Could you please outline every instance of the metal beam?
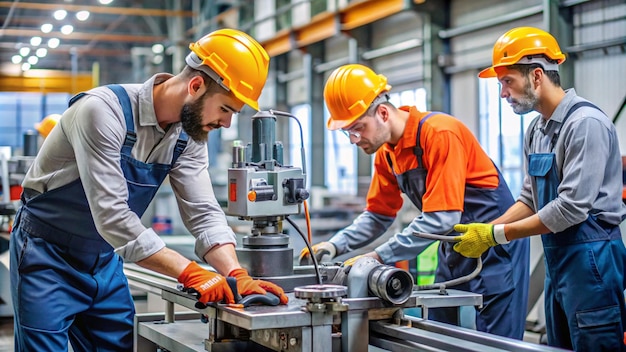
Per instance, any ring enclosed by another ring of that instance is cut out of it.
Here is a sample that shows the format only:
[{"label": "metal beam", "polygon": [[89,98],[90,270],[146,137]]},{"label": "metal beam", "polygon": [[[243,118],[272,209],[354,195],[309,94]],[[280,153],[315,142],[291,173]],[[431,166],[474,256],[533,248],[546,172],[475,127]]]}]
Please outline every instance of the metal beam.
[{"label": "metal beam", "polygon": [[40,10],[53,11],[63,9],[69,12],[76,12],[86,10],[95,13],[119,15],[141,16],[170,17],[174,16],[181,17],[193,17],[195,14],[191,11],[177,11],[148,8],[128,8],[101,6],[96,6],[74,5],[65,3],[61,4],[37,3],[29,3],[14,1],[10,2],[6,1],[0,1],[0,7],[9,8]]},{"label": "metal beam", "polygon": [[441,39],[448,39],[463,34],[465,34],[494,26],[497,25],[532,16],[543,13],[543,5],[537,5],[518,11],[494,17],[487,20],[475,22],[467,25],[440,31],[438,34]]}]

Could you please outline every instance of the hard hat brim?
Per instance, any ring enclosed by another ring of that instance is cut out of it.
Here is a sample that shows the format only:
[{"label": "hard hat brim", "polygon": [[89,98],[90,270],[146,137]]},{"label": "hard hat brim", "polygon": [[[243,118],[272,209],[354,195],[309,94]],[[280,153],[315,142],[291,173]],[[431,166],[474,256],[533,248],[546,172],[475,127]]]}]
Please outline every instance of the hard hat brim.
[{"label": "hard hat brim", "polygon": [[496,74],[495,70],[493,66],[491,67],[489,67],[481,71],[478,75],[479,78],[490,78],[497,77],[497,72]]}]

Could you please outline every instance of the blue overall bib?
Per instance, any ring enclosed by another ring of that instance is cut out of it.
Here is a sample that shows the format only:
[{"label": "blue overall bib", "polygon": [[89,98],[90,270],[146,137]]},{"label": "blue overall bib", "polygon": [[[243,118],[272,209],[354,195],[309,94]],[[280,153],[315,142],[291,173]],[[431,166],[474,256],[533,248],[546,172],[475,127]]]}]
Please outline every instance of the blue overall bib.
[{"label": "blue overall bib", "polygon": [[[624,301],[624,266],[626,262],[626,250],[622,241],[619,226],[605,223],[590,214],[586,220],[561,232],[542,235],[546,272],[545,285],[545,310],[548,345],[579,351],[626,351],[623,340],[626,317],[626,311]],[[557,170],[555,153],[530,153],[528,171],[535,186],[539,209],[558,197],[558,189],[560,178]],[[582,106],[596,107],[586,101],[574,105],[567,113],[563,121],[561,127],[574,110]],[[550,147],[551,152],[556,144],[560,130],[552,136]]]},{"label": "blue overall bib", "polygon": [[[16,217],[10,243],[11,257],[11,286],[15,315],[15,351],[68,351],[68,338],[75,351],[131,351],[133,346],[133,330],[134,304],[123,269],[123,261],[97,232],[81,181],[77,179],[69,184],[41,194],[33,190],[25,189],[22,198],[23,204]],[[115,93],[122,107],[127,127],[127,133],[121,152],[121,166],[127,182],[130,209],[141,217],[174,163],[186,147],[187,135],[183,132],[179,136],[171,164],[148,164],[131,158],[131,151],[136,140],[131,103],[126,91],[120,85],[109,85],[110,89]],[[86,94],[81,92],[70,100],[70,105]]]},{"label": "blue overall bib", "polygon": [[[476,321],[477,330],[522,340],[525,327],[529,281],[529,239],[515,240],[509,244],[493,247],[482,255],[483,268],[479,275],[469,282],[458,285],[453,288],[483,295],[483,308],[477,310]],[[498,169],[499,185],[495,190],[478,188],[469,185],[465,186],[464,208],[461,219],[461,223],[488,222],[502,215],[514,202],[507,185]],[[395,174],[400,190],[421,210],[423,197],[425,193],[427,171],[424,167],[422,157],[424,151],[420,145],[420,136],[423,123],[432,116],[441,112],[432,112],[420,120],[418,128],[414,153],[417,157],[418,167],[400,174]],[[434,282],[442,282],[470,274],[476,267],[478,261],[463,256],[453,250],[454,243],[442,242],[439,247],[439,261]],[[434,320],[458,325],[459,320],[457,308],[438,308],[429,310],[429,317]],[[391,160],[388,155],[387,160],[393,170]]]}]

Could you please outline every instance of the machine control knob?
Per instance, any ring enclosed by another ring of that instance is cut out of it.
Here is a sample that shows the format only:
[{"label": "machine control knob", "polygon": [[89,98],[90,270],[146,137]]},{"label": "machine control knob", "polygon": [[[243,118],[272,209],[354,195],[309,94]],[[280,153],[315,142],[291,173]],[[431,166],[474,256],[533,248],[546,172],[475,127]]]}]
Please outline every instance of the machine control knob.
[{"label": "machine control knob", "polygon": [[309,198],[309,192],[304,187],[304,179],[300,178],[291,178],[283,181],[283,187],[285,196],[285,203],[292,204],[301,203],[305,200]]}]

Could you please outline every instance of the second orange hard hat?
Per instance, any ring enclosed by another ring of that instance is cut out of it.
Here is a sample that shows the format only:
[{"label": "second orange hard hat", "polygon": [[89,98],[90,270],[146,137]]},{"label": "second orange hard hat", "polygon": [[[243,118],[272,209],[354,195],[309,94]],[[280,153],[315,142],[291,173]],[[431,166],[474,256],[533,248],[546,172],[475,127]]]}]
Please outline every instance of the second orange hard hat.
[{"label": "second orange hard hat", "polygon": [[350,64],[339,67],[331,73],[325,85],[324,92],[324,98],[331,117],[327,120],[327,127],[330,131],[344,128],[350,125],[365,113],[376,97],[383,92],[391,89],[391,86],[387,84],[387,78],[381,74],[377,74],[372,70],[364,65],[356,64]]}]

